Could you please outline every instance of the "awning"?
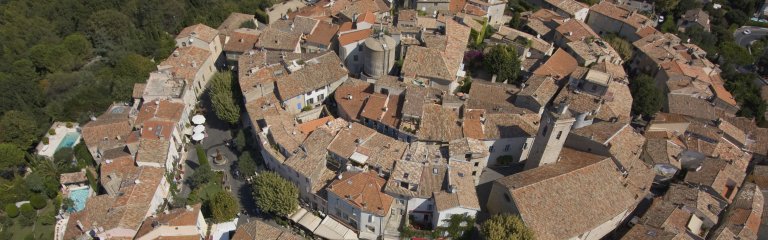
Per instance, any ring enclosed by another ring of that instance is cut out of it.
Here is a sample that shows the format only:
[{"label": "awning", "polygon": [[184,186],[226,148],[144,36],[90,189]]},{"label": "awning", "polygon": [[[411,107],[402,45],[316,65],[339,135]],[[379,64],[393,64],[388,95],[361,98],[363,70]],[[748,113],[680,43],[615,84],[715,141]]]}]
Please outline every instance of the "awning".
[{"label": "awning", "polygon": [[303,226],[307,229],[312,230],[316,229],[320,224],[322,220],[318,217],[311,213],[307,213],[302,217],[298,223]]},{"label": "awning", "polygon": [[314,232],[315,235],[328,239],[358,239],[357,234],[353,230],[348,228],[340,223],[334,220],[329,216],[323,220]]},{"label": "awning", "polygon": [[355,152],[351,155],[350,159],[360,164],[365,164],[369,157],[363,154],[356,152]]},{"label": "awning", "polygon": [[301,218],[307,213],[307,210],[303,208],[300,208],[290,216],[290,218],[293,222],[297,222],[298,223]]}]

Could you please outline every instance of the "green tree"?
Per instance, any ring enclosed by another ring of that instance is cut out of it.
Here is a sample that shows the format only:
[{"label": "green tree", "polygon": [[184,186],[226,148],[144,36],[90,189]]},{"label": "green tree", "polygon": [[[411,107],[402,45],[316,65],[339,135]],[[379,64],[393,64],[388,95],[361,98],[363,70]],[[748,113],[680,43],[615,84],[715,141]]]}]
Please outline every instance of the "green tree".
[{"label": "green tree", "polygon": [[252,157],[250,152],[244,152],[239,158],[237,163],[237,167],[243,177],[247,178],[255,175],[258,168],[256,163]]},{"label": "green tree", "polygon": [[665,17],[664,21],[659,28],[660,30],[661,31],[667,33],[676,33],[677,31],[677,26],[675,22],[674,16],[671,14],[670,14]]},{"label": "green tree", "polygon": [[186,180],[189,185],[191,189],[197,189],[206,184],[210,182],[210,180],[214,178],[215,175],[210,166],[211,165],[200,165]]},{"label": "green tree", "polygon": [[484,62],[489,71],[497,75],[498,81],[510,80],[510,82],[518,83],[520,80],[518,76],[520,69],[520,63],[518,56],[514,47],[509,45],[494,45],[484,57]]},{"label": "green tree", "polygon": [[213,197],[209,202],[209,207],[212,214],[212,218],[214,223],[219,223],[229,221],[235,217],[240,210],[239,204],[235,198],[230,194],[225,191],[221,191],[221,192]]},{"label": "green tree", "polygon": [[677,6],[680,1],[681,0],[656,0],[655,2],[656,8],[662,12],[666,12],[674,10]]},{"label": "green tree", "polygon": [[36,214],[36,213],[34,209],[30,203],[25,203],[21,205],[20,209],[21,215],[30,218],[34,218]]},{"label": "green tree", "polygon": [[465,214],[453,214],[447,219],[442,220],[449,225],[445,226],[441,226],[437,227],[436,231],[440,232],[442,236],[447,236],[451,239],[470,239],[470,236],[474,227],[475,220],[472,216]]},{"label": "green tree", "polygon": [[67,173],[76,172],[80,170],[77,166],[76,162],[74,161],[73,148],[61,148],[54,153],[53,159],[60,173]]},{"label": "green tree", "polygon": [[46,190],[45,181],[45,180],[37,171],[30,173],[25,179],[26,186],[33,192],[37,193],[41,193],[45,191]]},{"label": "green tree", "polygon": [[633,99],[632,110],[635,114],[641,114],[645,116],[651,116],[661,109],[663,100],[663,93],[655,85],[654,79],[646,75],[641,75],[630,82],[630,88]]},{"label": "green tree", "polygon": [[0,119],[0,138],[0,142],[12,143],[23,149],[26,149],[36,142],[38,137],[38,127],[33,115],[26,112],[18,111],[7,111]]},{"label": "green tree", "polygon": [[256,202],[260,209],[278,216],[285,217],[292,213],[298,208],[298,201],[299,195],[298,190],[295,185],[279,176],[277,173],[271,172],[264,172],[254,178],[253,185],[253,192]]},{"label": "green tree", "polygon": [[633,54],[633,48],[632,44],[622,38],[621,38],[617,36],[614,35],[604,38],[613,49],[617,51],[622,58],[623,60],[627,61],[632,58]]},{"label": "green tree", "polygon": [[90,166],[95,167],[96,163],[87,147],[84,142],[85,141],[81,141],[81,142],[74,146],[74,155],[78,162],[79,167],[83,167]]},{"label": "green tree", "polygon": [[14,218],[18,216],[19,215],[19,211],[18,207],[15,206],[17,205],[10,203],[9,203],[5,205],[4,210],[8,217]]},{"label": "green tree", "polygon": [[6,171],[10,171],[10,168],[16,167],[24,164],[25,152],[15,145],[7,143],[0,143],[0,168]]},{"label": "green tree", "polygon": [[35,194],[31,196],[30,201],[31,206],[35,209],[39,209],[38,210],[43,208],[47,205],[47,201],[45,196],[39,194]]},{"label": "green tree", "polygon": [[74,209],[75,205],[74,201],[72,199],[68,198],[64,198],[62,201],[62,208],[66,210],[73,209]]},{"label": "green tree", "polygon": [[103,53],[111,53],[119,51],[132,49],[135,38],[136,40],[137,31],[133,23],[129,17],[119,11],[112,9],[95,11],[90,17],[85,24],[86,25],[87,33],[93,43],[96,50]]},{"label": "green tree", "polygon": [[738,45],[734,42],[723,42],[720,46],[722,56],[727,62],[738,65],[749,65],[753,63],[754,59],[747,49],[742,47]]},{"label": "green tree", "polygon": [[231,72],[224,72],[215,74],[211,83],[210,94],[212,107],[215,113],[218,118],[231,124],[235,124],[239,121],[240,115],[240,108],[235,93],[234,83]]},{"label": "green tree", "polygon": [[531,240],[535,239],[533,231],[528,228],[518,216],[506,214],[498,214],[493,216],[482,225],[481,230],[483,236],[489,240]]}]

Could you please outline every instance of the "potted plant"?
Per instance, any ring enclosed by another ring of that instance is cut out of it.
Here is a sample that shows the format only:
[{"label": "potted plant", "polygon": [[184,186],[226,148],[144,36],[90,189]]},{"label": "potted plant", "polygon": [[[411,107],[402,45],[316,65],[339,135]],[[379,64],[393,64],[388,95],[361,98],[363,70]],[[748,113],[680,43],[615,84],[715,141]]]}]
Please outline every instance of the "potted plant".
[{"label": "potted plant", "polygon": [[45,136],[47,137],[45,137],[42,139],[42,143],[45,145],[48,145],[50,140],[49,141],[49,137]]},{"label": "potted plant", "polygon": [[72,128],[73,127],[73,123],[71,122],[67,122],[66,125],[67,128]]},{"label": "potted plant", "polygon": [[54,129],[49,129],[48,134],[51,135],[56,135],[56,130]]}]

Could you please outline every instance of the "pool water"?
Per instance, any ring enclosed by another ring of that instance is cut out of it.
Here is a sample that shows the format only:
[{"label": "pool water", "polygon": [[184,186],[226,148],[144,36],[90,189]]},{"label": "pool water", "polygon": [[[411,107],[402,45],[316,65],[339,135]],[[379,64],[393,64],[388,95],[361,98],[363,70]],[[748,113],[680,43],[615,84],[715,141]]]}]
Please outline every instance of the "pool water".
[{"label": "pool water", "polygon": [[69,208],[68,211],[71,212],[77,212],[82,211],[85,207],[85,205],[90,194],[90,188],[88,187],[84,187],[86,188],[82,188],[70,191],[68,198],[70,198],[74,203],[73,207]]},{"label": "pool water", "polygon": [[80,133],[76,132],[71,132],[66,134],[56,149],[57,151],[62,148],[73,148],[80,138]]}]

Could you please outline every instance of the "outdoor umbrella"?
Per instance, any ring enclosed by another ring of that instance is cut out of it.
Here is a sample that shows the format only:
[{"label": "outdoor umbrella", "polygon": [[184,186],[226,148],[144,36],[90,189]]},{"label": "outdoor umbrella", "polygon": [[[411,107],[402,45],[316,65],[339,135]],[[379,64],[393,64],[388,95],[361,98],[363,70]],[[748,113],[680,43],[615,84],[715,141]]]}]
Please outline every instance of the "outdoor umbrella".
[{"label": "outdoor umbrella", "polygon": [[196,115],[192,117],[192,122],[195,124],[201,124],[205,123],[205,119],[206,120],[204,116],[200,115]]},{"label": "outdoor umbrella", "polygon": [[206,128],[202,125],[198,125],[194,127],[193,130],[194,133],[202,133],[205,129]]},{"label": "outdoor umbrella", "polygon": [[192,140],[197,141],[203,140],[202,139],[206,136],[202,133],[196,133],[192,135]]}]

